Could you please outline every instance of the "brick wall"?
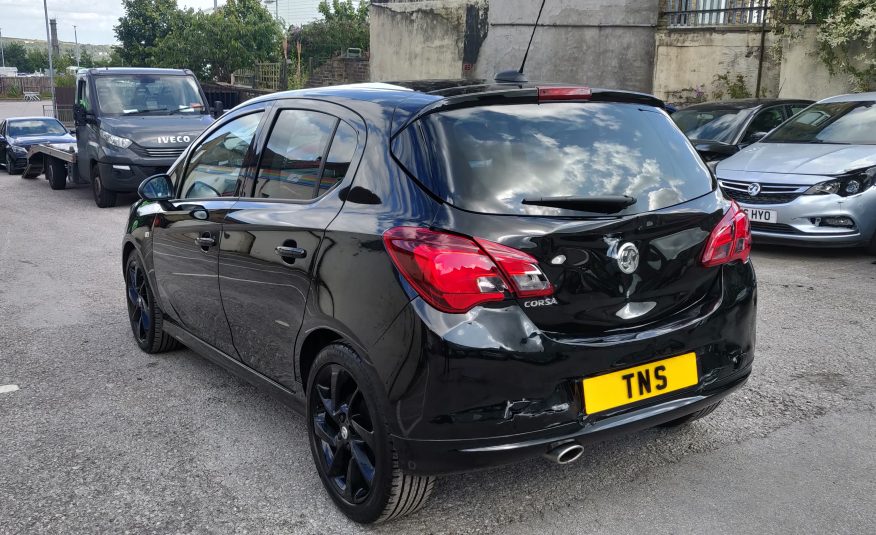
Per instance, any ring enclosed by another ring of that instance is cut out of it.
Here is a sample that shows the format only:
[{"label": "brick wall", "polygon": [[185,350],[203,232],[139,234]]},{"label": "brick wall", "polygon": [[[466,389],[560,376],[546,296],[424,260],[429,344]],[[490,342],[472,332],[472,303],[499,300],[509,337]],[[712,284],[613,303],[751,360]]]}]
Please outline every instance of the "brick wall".
[{"label": "brick wall", "polygon": [[329,60],[325,63],[314,70],[310,75],[306,84],[307,88],[353,83],[366,82],[370,81],[370,67],[368,58],[353,58],[337,57]]}]

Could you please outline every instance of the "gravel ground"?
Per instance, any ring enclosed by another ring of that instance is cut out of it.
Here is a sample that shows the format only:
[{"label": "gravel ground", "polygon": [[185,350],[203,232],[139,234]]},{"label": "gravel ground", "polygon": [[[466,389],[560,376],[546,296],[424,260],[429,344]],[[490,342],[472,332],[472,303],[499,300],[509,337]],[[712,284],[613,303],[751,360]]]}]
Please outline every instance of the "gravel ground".
[{"label": "gravel ground", "polygon": [[760,248],[753,254],[760,286],[757,360],[752,380],[710,417],[679,430],[653,430],[589,447],[582,461],[561,468],[540,459],[486,472],[441,478],[428,506],[416,516],[376,528],[362,529],[339,515],[322,489],[309,454],[302,417],[186,349],[153,357],[138,351],[127,325],[119,254],[127,207],[96,209],[87,186],[54,192],[43,179],[29,181],[0,172],[0,385],[18,385],[18,391],[0,393],[0,533],[562,533],[575,532],[640,533],[654,530],[685,533],[872,533],[876,528],[876,421],[875,417],[876,269],[873,258],[855,250],[829,251]]}]

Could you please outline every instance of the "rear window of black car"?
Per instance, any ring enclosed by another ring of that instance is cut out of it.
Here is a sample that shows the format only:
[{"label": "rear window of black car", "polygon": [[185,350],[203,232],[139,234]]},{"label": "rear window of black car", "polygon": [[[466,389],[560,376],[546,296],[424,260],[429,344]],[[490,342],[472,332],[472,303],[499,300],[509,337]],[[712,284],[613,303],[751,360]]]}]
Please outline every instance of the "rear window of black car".
[{"label": "rear window of black car", "polygon": [[417,177],[435,194],[461,209],[483,213],[558,216],[589,215],[581,211],[521,204],[523,200],[547,197],[625,195],[634,197],[637,201],[617,215],[647,212],[679,204],[713,191],[713,183],[708,171],[685,137],[665,114],[653,108],[636,104],[593,102],[501,105],[464,108],[431,114],[421,119],[425,149],[432,161],[430,178]]}]

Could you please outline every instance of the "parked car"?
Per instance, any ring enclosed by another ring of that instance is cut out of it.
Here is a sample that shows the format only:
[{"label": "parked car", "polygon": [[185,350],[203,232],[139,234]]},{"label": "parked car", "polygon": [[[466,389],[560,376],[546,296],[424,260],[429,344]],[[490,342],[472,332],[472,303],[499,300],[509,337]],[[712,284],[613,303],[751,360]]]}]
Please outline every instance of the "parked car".
[{"label": "parked car", "polygon": [[739,202],[749,215],[755,239],[761,243],[828,246],[863,246],[876,255],[876,142],[876,92],[835,96],[821,101],[807,108],[758,143],[721,162],[715,172],[725,194]]},{"label": "parked car", "polygon": [[40,144],[64,144],[75,143],[75,139],[63,124],[53,117],[18,117],[0,121],[0,152],[3,158],[2,162],[10,175],[19,173],[26,166],[28,149],[33,145]]},{"label": "parked car", "polygon": [[809,100],[791,99],[741,99],[699,104],[688,107],[673,113],[672,118],[679,127],[690,139],[707,164],[713,171],[717,162],[734,154],[743,148],[761,139],[771,130],[813,102]]},{"label": "parked car", "polygon": [[754,356],[756,284],[751,262],[748,219],[735,203],[725,199],[697,154],[654,97],[630,92],[531,84],[467,85],[429,81],[430,94],[417,84],[332,87],[273,94],[239,105],[201,135],[168,172],[145,180],[127,223],[122,256],[130,323],[137,345],[148,353],[168,350],[181,342],[305,412],[308,438],[319,477],[336,505],[355,522],[378,522],[409,513],[424,505],[437,475],[483,468],[541,455],[561,465],[581,457],[584,444],[658,425],[679,425],[707,415],[748,378]]}]

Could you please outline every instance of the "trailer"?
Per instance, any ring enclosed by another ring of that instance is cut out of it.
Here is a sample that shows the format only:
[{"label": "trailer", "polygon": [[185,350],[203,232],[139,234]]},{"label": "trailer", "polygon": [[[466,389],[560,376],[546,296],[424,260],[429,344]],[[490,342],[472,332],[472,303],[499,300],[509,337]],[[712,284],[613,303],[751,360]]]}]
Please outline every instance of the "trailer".
[{"label": "trailer", "polygon": [[28,159],[22,177],[31,179],[36,178],[44,173],[52,189],[61,190],[66,188],[68,181],[75,184],[89,184],[88,180],[83,180],[79,175],[77,165],[77,149],[75,143],[63,144],[42,144],[31,146],[28,151]]}]

